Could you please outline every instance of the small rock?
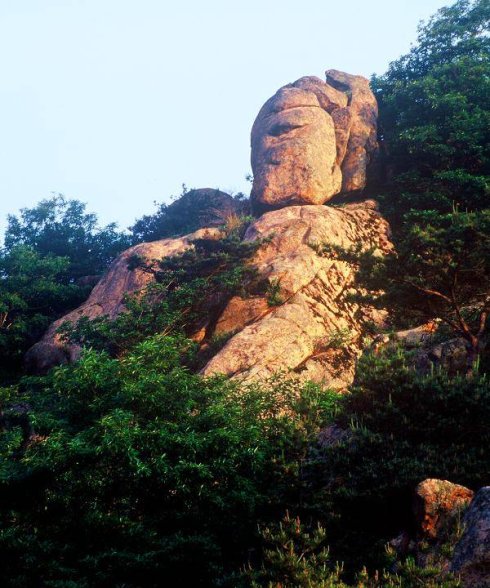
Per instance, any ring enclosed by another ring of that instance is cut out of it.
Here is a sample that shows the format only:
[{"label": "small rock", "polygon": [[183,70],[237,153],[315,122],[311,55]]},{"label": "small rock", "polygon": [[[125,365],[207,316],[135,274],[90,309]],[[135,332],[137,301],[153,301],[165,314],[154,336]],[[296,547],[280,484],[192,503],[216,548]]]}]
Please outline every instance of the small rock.
[{"label": "small rock", "polygon": [[415,492],[414,510],[418,525],[420,537],[433,540],[440,538],[440,534],[446,532],[451,526],[455,519],[470,502],[475,494],[471,490],[463,486],[445,480],[433,479],[427,479],[418,485]]}]

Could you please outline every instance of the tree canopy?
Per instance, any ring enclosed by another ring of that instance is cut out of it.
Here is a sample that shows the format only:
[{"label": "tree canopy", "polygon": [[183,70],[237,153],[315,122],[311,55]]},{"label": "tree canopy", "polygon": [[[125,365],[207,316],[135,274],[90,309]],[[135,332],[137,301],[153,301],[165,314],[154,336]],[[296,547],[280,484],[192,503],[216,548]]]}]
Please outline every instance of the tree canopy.
[{"label": "tree canopy", "polygon": [[478,210],[490,206],[490,40],[488,34],[490,19],[490,3],[486,0],[460,0],[453,5],[442,9],[425,25],[420,28],[418,41],[408,54],[391,64],[386,74],[372,77],[373,86],[380,108],[379,125],[385,172],[382,184],[375,187],[384,194],[385,210],[390,213],[392,221],[399,222],[404,213],[411,209],[433,209],[449,212],[455,206],[470,210]]}]

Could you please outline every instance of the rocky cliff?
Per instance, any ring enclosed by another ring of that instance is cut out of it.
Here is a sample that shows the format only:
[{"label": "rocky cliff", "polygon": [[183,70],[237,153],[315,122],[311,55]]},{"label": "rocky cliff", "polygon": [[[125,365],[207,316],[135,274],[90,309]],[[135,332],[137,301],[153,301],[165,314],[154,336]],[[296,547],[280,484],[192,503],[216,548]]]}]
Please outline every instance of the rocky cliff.
[{"label": "rocky cliff", "polygon": [[[249,226],[243,240],[260,242],[251,263],[274,294],[231,298],[219,317],[214,317],[206,331],[195,336],[204,347],[213,336],[229,337],[228,343],[203,367],[204,375],[219,373],[249,381],[268,377],[279,371],[286,371],[294,377],[316,381],[341,389],[351,382],[367,324],[383,322],[383,315],[353,302],[355,268],[334,258],[319,254],[317,248],[327,244],[348,248],[360,245],[362,249],[373,249],[382,254],[390,250],[389,227],[376,210],[375,202],[369,201],[338,207],[322,206],[335,194],[362,190],[365,186],[369,164],[376,154],[376,101],[365,78],[330,70],[326,74],[327,83],[315,77],[305,77],[280,89],[260,110],[252,130],[252,164],[254,172],[252,199],[256,211],[267,210]],[[218,228],[208,228],[182,237],[141,244],[123,253],[113,264],[82,306],[54,323],[41,341],[28,352],[27,361],[33,370],[44,371],[53,365],[75,359],[79,349],[60,340],[57,330],[64,321],[76,322],[82,315],[91,319],[103,315],[113,318],[124,309],[124,296],[143,289],[152,278],[150,273],[129,267],[128,262],[135,254],[149,261],[177,254],[190,247],[197,238],[218,239],[221,234]]]},{"label": "rocky cliff", "polygon": [[[348,300],[355,291],[353,284],[356,269],[343,262],[317,253],[315,246],[326,244],[337,245],[348,248],[360,242],[364,248],[373,248],[385,253],[391,248],[388,226],[376,210],[373,201],[337,208],[318,206],[294,206],[266,213],[250,225],[244,237],[246,241],[258,240],[262,243],[250,261],[257,269],[260,278],[276,288],[275,301],[271,302],[267,294],[245,298],[233,297],[202,340],[203,346],[213,335],[230,336],[228,342],[209,362],[202,371],[206,375],[219,373],[248,380],[266,378],[278,371],[287,371],[295,377],[321,382],[336,388],[345,388],[353,378],[356,358],[361,350],[363,333],[367,324],[384,320],[381,314]],[[124,296],[142,290],[152,279],[152,275],[138,268],[132,269],[128,262],[135,255],[151,260],[174,255],[192,246],[193,240],[200,238],[216,239],[221,236],[220,229],[203,229],[187,236],[138,245],[123,253],[93,290],[87,302],[53,324],[40,342],[29,351],[27,358],[33,369],[43,372],[54,364],[74,360],[79,349],[60,340],[57,330],[64,321],[75,322],[84,316],[90,319],[103,315],[113,318],[124,309]]]},{"label": "rocky cliff", "polygon": [[[259,305],[257,299],[232,300],[222,315],[227,315],[227,330],[236,333],[203,370],[203,374],[223,373],[229,376],[252,380],[266,378],[279,371],[286,371],[304,379],[325,383],[334,388],[342,388],[350,383],[354,375],[355,361],[362,347],[362,336],[367,324],[383,322],[383,315],[349,300],[356,291],[353,285],[355,269],[347,264],[316,252],[315,246],[326,244],[348,248],[360,242],[363,247],[385,252],[391,248],[388,225],[376,211],[373,201],[339,208],[320,206],[294,206],[266,213],[250,226],[245,236],[246,240],[260,239],[265,240],[252,261],[262,277],[277,285],[280,304],[268,307],[266,299]],[[248,317],[248,325],[243,324],[243,316]]]}]

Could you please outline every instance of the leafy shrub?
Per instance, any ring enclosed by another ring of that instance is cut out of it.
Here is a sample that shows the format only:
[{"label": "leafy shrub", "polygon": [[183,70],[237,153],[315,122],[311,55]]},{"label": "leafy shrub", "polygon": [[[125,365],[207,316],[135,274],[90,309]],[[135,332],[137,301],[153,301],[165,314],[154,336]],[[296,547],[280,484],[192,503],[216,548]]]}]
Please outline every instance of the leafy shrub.
[{"label": "leafy shrub", "polygon": [[[409,357],[402,351],[383,350],[360,359],[357,371],[357,381],[349,393],[342,397],[333,422],[347,433],[340,442],[320,449],[316,460],[312,460],[308,476],[316,490],[314,501],[327,521],[333,516],[331,531],[336,557],[342,559],[379,565],[383,544],[402,530],[412,526],[411,499],[415,485],[427,478],[447,479],[474,489],[486,484],[490,476],[490,459],[487,449],[490,438],[488,426],[490,419],[490,382],[487,375],[476,373],[470,378],[462,376],[450,378],[441,370],[425,376],[416,374]],[[373,545],[370,555],[366,553],[366,545]]]},{"label": "leafy shrub", "polygon": [[0,577],[14,586],[43,585],[161,585],[178,581],[181,585],[212,586],[227,567],[236,569],[248,546],[253,543],[257,518],[272,516],[298,501],[300,466],[324,416],[320,390],[311,386],[301,387],[279,379],[267,385],[242,388],[218,378],[207,380],[189,373],[179,362],[183,342],[175,337],[153,336],[137,346],[119,361],[89,350],[77,365],[55,369],[48,377],[24,380],[20,387],[2,390],[0,513]]},{"label": "leafy shrub", "polygon": [[271,279],[268,283],[266,289],[267,302],[269,306],[280,306],[284,301],[281,295],[281,287],[279,279]]}]

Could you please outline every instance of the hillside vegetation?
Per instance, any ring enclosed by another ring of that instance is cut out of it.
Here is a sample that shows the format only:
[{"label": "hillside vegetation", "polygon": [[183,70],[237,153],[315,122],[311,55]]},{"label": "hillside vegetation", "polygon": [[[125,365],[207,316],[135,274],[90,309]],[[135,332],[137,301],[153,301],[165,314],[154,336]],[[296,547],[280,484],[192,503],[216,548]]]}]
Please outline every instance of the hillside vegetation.
[{"label": "hillside vegetation", "polygon": [[[490,5],[488,0],[459,0],[422,26],[412,50],[371,81],[380,109],[380,172],[362,196],[375,198],[392,227],[395,252],[382,258],[371,251],[328,251],[359,266],[358,282],[371,303],[390,310],[393,330],[437,320],[440,339],[462,338],[468,351],[464,367],[451,374],[441,369],[415,370],[414,352],[392,345],[370,348],[359,360],[355,382],[345,395],[277,375],[262,383],[246,384],[216,376],[207,379],[198,374],[211,353],[225,344],[226,337],[213,339],[204,351],[190,337],[201,325],[203,315],[234,295],[261,291],[271,307],[283,304],[277,288],[260,283],[249,261],[256,245],[240,240],[250,219],[243,197],[231,199],[217,190],[211,202],[231,207],[221,215],[207,203],[192,201],[192,191],[136,222],[129,235],[112,224],[101,228],[82,203],[57,196],[9,218],[0,259],[0,580],[1,586],[35,587],[156,586],[300,588],[357,587],[455,587],[462,584],[442,565],[422,566],[386,547],[389,541],[412,526],[411,502],[415,486],[426,478],[442,478],[475,490],[490,484],[490,392],[488,338],[490,303]],[[80,361],[52,369],[45,375],[26,375],[21,358],[51,322],[77,306],[118,253],[143,239],[158,239],[197,228],[205,221],[224,228],[221,240],[197,242],[195,249],[159,262],[154,286],[127,300],[126,309],[114,322],[101,318],[64,327],[64,336],[83,347]],[[321,431],[334,433],[334,441],[322,442]]]}]

